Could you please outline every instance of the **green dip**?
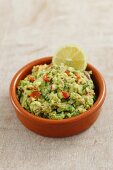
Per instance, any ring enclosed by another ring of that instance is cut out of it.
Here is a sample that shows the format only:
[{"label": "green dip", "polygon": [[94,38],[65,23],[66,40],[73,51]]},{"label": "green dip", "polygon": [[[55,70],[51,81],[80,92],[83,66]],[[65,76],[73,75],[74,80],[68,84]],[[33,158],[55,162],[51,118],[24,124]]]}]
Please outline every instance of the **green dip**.
[{"label": "green dip", "polygon": [[42,65],[38,65],[33,67],[31,74],[27,75],[24,80],[20,80],[20,81],[17,88],[17,94],[18,100],[23,108],[25,109],[32,114],[33,114],[39,117],[50,119],[54,119],[56,120],[69,118],[83,113],[89,109],[94,103],[95,99],[94,84],[90,75],[93,73],[90,71],[78,71],[76,70],[72,67],[70,67],[63,65],[60,66],[51,64],[49,65],[46,64]]}]

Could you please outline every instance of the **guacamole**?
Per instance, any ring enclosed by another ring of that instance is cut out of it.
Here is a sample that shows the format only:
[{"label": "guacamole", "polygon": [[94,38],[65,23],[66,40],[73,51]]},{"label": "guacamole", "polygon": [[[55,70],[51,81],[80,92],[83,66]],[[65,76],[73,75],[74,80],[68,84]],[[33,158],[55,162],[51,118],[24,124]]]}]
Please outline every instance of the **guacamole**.
[{"label": "guacamole", "polygon": [[61,66],[51,64],[49,65],[45,64],[43,65],[38,65],[33,67],[32,72],[19,82],[17,89],[17,97],[22,107],[32,114],[33,114],[39,117],[50,119],[54,119],[56,120],[69,118],[83,113],[89,109],[94,103],[95,99],[94,84],[91,78],[92,71],[78,71],[73,68],[62,64]]}]

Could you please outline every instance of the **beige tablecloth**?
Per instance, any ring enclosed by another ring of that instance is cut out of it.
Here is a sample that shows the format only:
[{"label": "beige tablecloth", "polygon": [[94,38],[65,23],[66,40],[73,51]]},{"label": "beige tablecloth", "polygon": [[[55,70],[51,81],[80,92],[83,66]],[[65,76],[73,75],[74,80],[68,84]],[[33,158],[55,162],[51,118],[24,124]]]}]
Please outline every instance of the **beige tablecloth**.
[{"label": "beige tablecloth", "polygon": [[[53,0],[0,0],[0,170],[77,170],[113,170],[113,1],[111,0]],[[100,70],[106,80],[107,88],[107,97],[100,115],[95,124],[89,129],[83,133],[72,137],[59,139],[48,138],[40,136],[30,131],[23,126],[17,118],[9,99],[8,91],[10,82],[13,76],[18,69],[28,62],[43,56],[52,55],[58,47],[67,43],[70,44],[79,44],[85,51],[88,58],[88,62],[91,63]]]}]

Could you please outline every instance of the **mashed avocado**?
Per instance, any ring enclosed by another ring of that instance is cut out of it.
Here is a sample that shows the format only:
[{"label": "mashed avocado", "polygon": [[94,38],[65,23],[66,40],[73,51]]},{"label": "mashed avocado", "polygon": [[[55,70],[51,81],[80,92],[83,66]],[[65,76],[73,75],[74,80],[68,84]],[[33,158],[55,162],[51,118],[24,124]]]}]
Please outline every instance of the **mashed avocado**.
[{"label": "mashed avocado", "polygon": [[19,101],[23,108],[24,108],[30,113],[40,117],[51,119],[56,119],[56,120],[68,118],[78,115],[84,112],[90,108],[94,103],[95,98],[94,85],[90,75],[92,74],[91,71],[78,71],[71,67],[70,67],[63,65],[60,66],[51,64],[49,65],[45,64],[43,65],[38,65],[33,67],[31,74],[27,75],[24,80],[20,80],[19,84],[17,88],[17,96]]}]

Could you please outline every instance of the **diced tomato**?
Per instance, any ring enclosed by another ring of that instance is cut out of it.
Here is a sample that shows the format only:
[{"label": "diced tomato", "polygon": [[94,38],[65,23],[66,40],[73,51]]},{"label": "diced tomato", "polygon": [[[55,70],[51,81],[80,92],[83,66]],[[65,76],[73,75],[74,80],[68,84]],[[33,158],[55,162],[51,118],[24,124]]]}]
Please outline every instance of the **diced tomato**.
[{"label": "diced tomato", "polygon": [[50,82],[50,81],[47,74],[46,73],[43,77],[43,80],[46,82]]},{"label": "diced tomato", "polygon": [[28,76],[29,81],[33,83],[35,80],[36,79],[32,76]]},{"label": "diced tomato", "polygon": [[80,75],[77,73],[75,73],[75,75],[77,78],[78,81],[80,79]]},{"label": "diced tomato", "polygon": [[62,96],[63,94],[64,99],[68,99],[69,97],[70,96],[68,92],[64,91],[62,91]]},{"label": "diced tomato", "polygon": [[65,73],[69,76],[70,75],[70,71],[68,70],[66,70]]},{"label": "diced tomato", "polygon": [[41,93],[38,91],[34,91],[30,94],[30,98],[31,97],[35,98],[40,97]]}]

